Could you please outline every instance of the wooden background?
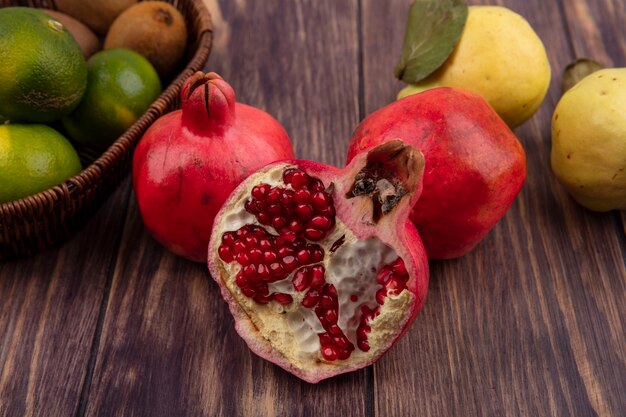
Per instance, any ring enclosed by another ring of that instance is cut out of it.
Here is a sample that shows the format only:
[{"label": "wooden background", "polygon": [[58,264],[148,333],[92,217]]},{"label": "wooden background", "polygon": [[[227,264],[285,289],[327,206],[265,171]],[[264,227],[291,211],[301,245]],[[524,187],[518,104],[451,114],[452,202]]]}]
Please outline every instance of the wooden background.
[{"label": "wooden background", "polygon": [[[538,114],[516,131],[528,154],[528,179],[515,205],[473,253],[459,260],[431,263],[431,279],[426,306],[407,335],[375,366],[311,386],[251,354],[233,329],[233,322],[204,265],[190,263],[168,254],[145,233],[127,180],[71,243],[31,258],[0,264],[0,416],[418,416],[626,416],[626,287],[624,213],[593,214],[579,207],[566,195],[549,171],[550,117],[558,99],[561,69],[577,56],[590,56],[610,66],[626,66],[626,0],[508,0],[471,2],[505,5],[525,16],[545,42],[554,72],[552,87]],[[409,0],[207,0],[217,29],[214,50],[206,69],[218,71],[234,86],[240,100],[269,111],[283,123],[293,139],[297,156],[342,165],[350,133],[363,116],[393,100],[400,85],[391,76],[401,45]]]}]

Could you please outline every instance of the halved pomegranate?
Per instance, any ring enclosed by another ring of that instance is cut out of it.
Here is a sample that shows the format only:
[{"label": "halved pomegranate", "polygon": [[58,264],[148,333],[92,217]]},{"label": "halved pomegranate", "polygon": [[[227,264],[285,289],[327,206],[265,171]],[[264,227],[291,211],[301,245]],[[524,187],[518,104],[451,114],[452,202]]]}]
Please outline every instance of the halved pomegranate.
[{"label": "halved pomegranate", "polygon": [[284,161],[271,164],[253,174],[235,189],[217,215],[209,248],[209,268],[234,316],[237,330],[253,352],[311,383],[342,373],[359,369],[376,361],[406,330],[424,303],[428,280],[428,266],[425,252],[416,229],[408,218],[410,210],[421,191],[424,158],[418,150],[396,139],[357,156],[346,168],[341,169],[309,161]]}]

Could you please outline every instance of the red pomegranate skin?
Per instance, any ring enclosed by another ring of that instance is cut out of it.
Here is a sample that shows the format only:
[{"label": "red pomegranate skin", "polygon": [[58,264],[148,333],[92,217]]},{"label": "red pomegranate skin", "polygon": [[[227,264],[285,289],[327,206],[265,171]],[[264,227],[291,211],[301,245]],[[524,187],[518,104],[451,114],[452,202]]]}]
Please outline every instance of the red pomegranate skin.
[{"label": "red pomegranate skin", "polygon": [[418,229],[429,259],[449,259],[462,256],[471,251],[504,215],[521,189],[526,175],[526,162],[524,150],[514,134],[482,97],[465,90],[453,88],[435,88],[397,101],[382,108],[366,117],[354,131],[349,147],[347,161],[351,161],[358,153],[384,142],[399,138],[421,150],[425,158],[425,166],[422,195],[414,207],[410,217]]},{"label": "red pomegranate skin", "polygon": [[138,145],[133,157],[133,184],[138,205],[145,226],[154,238],[175,254],[197,262],[207,262],[207,249],[214,218],[222,204],[239,183],[250,174],[270,162],[293,158],[293,150],[289,137],[281,125],[266,112],[235,101],[235,94],[231,86],[215,73],[204,74],[199,71],[186,81],[181,92],[182,109],[168,114],[157,120],[144,135]]}]

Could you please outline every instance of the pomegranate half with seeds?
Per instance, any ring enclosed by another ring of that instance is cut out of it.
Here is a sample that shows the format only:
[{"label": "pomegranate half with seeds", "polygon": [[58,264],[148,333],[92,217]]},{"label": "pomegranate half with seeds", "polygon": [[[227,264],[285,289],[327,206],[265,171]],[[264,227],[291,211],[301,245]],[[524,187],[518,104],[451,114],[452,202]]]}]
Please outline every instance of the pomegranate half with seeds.
[{"label": "pomegranate half with seeds", "polygon": [[345,168],[341,169],[310,161],[284,161],[271,164],[253,174],[235,189],[217,215],[209,248],[209,268],[234,316],[237,330],[253,352],[311,383],[339,374],[362,368],[376,361],[406,330],[424,303],[428,280],[427,258],[416,228],[408,218],[411,208],[421,192],[424,161],[422,153],[398,140],[388,142],[358,156]]}]

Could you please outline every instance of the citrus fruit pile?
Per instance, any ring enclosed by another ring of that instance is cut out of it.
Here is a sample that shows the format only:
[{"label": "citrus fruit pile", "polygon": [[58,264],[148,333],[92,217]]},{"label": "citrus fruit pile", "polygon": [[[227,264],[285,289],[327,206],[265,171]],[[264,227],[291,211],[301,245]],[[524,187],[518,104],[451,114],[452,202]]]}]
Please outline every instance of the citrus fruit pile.
[{"label": "citrus fruit pile", "polygon": [[[161,77],[169,76],[177,67],[186,43],[185,18],[172,6],[163,2],[153,2],[149,5],[137,4],[133,1],[115,2],[92,1],[87,5],[71,0],[57,1],[58,11],[20,7],[0,8],[0,138],[0,203],[11,201],[45,190],[70,178],[81,170],[81,162],[73,145],[104,151],[145,112],[162,91]],[[136,43],[148,36],[154,39],[150,47],[168,51],[166,60],[152,50],[141,50],[145,42]],[[166,35],[175,40],[166,46],[159,40]],[[104,42],[105,50],[99,51]]]}]

